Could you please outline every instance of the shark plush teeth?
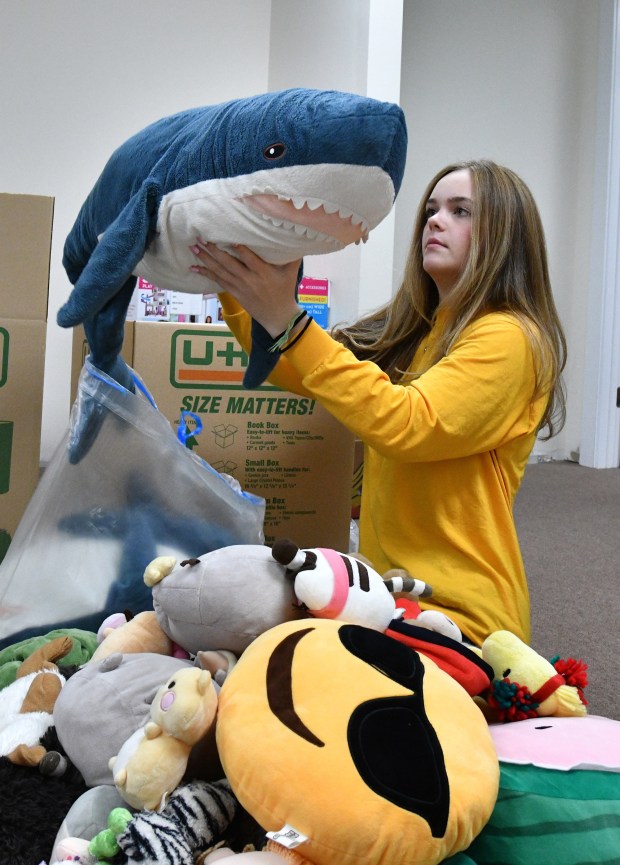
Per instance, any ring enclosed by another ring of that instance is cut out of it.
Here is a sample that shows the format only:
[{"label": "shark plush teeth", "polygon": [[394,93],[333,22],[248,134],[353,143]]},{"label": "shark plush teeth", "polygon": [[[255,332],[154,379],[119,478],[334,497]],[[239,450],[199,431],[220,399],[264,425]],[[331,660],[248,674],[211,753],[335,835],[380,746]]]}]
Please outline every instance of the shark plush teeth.
[{"label": "shark plush teeth", "polygon": [[[129,389],[133,388],[130,372],[119,355],[127,309],[138,274],[162,288],[199,293],[218,289],[190,270],[194,260],[189,247],[202,239],[233,252],[233,244],[245,244],[267,261],[283,264],[313,254],[325,254],[368,239],[368,234],[389,214],[403,178],[407,146],[407,133],[403,111],[396,105],[349,93],[306,89],[290,89],[188,110],[157,121],[130,138],[114,152],[83,205],[65,244],[63,263],[74,290],[56,317],[60,326],[71,327],[83,322],[94,364]],[[265,350],[270,339],[254,321],[253,346],[245,379],[246,387],[256,387],[267,377],[279,354]]]}]

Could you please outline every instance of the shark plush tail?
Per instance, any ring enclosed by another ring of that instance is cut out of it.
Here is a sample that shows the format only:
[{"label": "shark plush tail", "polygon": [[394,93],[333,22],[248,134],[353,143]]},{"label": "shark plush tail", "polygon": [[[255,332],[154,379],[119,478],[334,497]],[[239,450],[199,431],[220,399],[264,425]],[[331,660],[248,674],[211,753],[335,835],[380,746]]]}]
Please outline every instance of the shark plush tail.
[{"label": "shark plush tail", "polygon": [[[135,388],[131,372],[120,354],[124,332],[124,323],[136,280],[132,276],[125,284],[119,293],[110,300],[96,315],[84,320],[85,335],[90,348],[90,359],[93,365],[104,372],[127,390],[133,392]],[[80,395],[73,410],[71,421],[71,429],[68,448],[68,456],[70,464],[77,464],[87,455],[98,435],[108,411],[101,403],[86,392],[80,391]],[[101,333],[106,335],[101,339]]]}]

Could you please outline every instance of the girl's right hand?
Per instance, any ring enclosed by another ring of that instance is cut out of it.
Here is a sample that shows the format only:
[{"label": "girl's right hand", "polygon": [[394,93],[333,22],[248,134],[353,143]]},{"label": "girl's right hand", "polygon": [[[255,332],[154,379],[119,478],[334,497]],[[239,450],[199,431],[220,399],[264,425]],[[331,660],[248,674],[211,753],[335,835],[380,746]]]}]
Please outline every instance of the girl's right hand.
[{"label": "girl's right hand", "polygon": [[272,337],[276,337],[286,329],[290,322],[301,310],[295,298],[297,280],[301,259],[282,265],[271,264],[262,259],[246,246],[240,245],[234,247],[236,256],[231,255],[211,243],[195,244],[191,249],[199,262],[191,268],[193,272],[202,274],[218,284],[222,290],[231,294],[255,320],[261,324]]}]

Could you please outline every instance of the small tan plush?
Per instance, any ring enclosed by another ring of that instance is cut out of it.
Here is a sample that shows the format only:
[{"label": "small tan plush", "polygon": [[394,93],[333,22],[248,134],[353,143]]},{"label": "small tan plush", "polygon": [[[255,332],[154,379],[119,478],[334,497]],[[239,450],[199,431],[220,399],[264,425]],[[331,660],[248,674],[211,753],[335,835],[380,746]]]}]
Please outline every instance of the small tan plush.
[{"label": "small tan plush", "polygon": [[176,788],[184,776],[192,747],[208,734],[216,718],[218,698],[210,672],[195,667],[178,669],[160,688],[151,704],[149,721],[125,742],[117,755],[110,760],[115,785],[123,798],[133,807],[139,809],[158,810],[165,805],[166,799]]},{"label": "small tan plush", "polygon": [[[195,865],[215,865],[216,861],[222,865],[264,865],[311,865],[308,860],[303,857],[294,850],[290,850],[276,843],[269,841],[262,850],[245,849],[240,853],[235,853],[229,848],[221,846],[196,860]],[[239,857],[243,858],[243,863],[240,863]]]}]

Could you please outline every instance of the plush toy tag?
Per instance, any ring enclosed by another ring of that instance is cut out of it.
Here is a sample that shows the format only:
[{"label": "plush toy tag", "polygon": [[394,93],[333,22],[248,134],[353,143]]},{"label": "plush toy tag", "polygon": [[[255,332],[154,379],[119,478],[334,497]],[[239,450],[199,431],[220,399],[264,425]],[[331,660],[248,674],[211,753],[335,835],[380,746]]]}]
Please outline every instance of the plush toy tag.
[{"label": "plush toy tag", "polygon": [[281,830],[273,832],[266,832],[267,837],[276,842],[289,849],[293,849],[308,840],[308,836],[304,835],[286,823],[285,825]]}]

